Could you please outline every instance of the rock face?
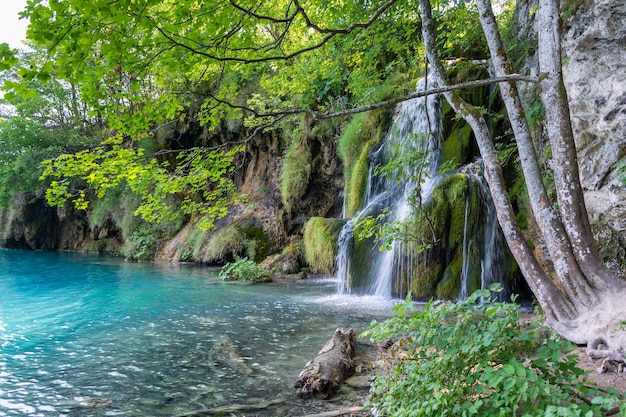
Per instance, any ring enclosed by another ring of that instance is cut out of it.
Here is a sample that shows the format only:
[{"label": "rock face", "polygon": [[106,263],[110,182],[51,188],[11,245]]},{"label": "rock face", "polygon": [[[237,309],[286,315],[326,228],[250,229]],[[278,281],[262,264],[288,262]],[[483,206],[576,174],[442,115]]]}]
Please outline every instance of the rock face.
[{"label": "rock face", "polygon": [[595,0],[587,7],[578,11],[566,21],[563,43],[564,55],[564,76],[570,101],[571,117],[579,151],[580,176],[584,190],[588,210],[598,239],[607,258],[619,259],[624,254],[626,246],[626,186],[619,181],[618,164],[626,158],[626,64],[626,3],[622,0]]},{"label": "rock face", "polygon": [[[584,190],[587,209],[601,253],[610,266],[626,268],[626,186],[620,181],[618,167],[626,158],[626,57],[626,3],[621,0],[601,0],[575,1],[562,1],[565,18],[562,38],[564,78],[570,104],[571,118],[577,144],[581,183]],[[519,2],[516,12],[520,42],[532,43],[536,36],[534,13],[537,4],[536,0]],[[538,61],[535,49],[530,51],[524,62],[525,72],[536,77],[539,73]],[[532,87],[523,88],[530,96]]]},{"label": "rock face", "polygon": [[4,227],[0,236],[0,246],[13,249],[87,251],[91,242],[97,241],[109,243],[109,254],[111,249],[122,245],[118,236],[120,232],[113,227],[90,227],[86,213],[75,210],[70,206],[62,208],[55,208],[48,206],[43,198],[33,193],[25,193],[15,197],[13,209],[0,211],[0,222]]}]

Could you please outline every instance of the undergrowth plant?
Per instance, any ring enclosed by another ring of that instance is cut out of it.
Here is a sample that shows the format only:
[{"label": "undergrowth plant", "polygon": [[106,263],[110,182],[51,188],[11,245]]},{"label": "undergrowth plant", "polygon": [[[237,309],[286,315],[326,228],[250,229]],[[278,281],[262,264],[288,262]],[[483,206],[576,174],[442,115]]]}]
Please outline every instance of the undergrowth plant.
[{"label": "undergrowth plant", "polygon": [[236,257],[235,261],[226,264],[219,273],[219,277],[224,280],[236,280],[254,283],[262,282],[266,282],[270,279],[268,274],[264,267],[250,259]]},{"label": "undergrowth plant", "polygon": [[496,302],[495,294],[500,289],[493,285],[489,290],[477,290],[468,299],[455,303],[448,301],[431,301],[420,310],[415,309],[410,297],[396,307],[397,315],[381,323],[373,323],[364,334],[378,343],[390,339],[396,340],[386,354],[384,371],[373,382],[368,405],[376,416],[411,417],[424,416],[584,416],[626,415],[625,397],[614,390],[602,390],[585,378],[586,372],[577,366],[578,356],[571,354],[574,345],[561,339],[538,324],[522,325],[519,321],[518,304]]}]

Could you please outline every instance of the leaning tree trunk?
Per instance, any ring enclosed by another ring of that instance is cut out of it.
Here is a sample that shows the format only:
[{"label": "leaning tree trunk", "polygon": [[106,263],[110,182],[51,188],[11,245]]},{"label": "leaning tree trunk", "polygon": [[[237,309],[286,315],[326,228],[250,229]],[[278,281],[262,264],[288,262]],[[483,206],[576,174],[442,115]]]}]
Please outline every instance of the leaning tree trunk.
[{"label": "leaning tree trunk", "polygon": [[[580,292],[580,288],[587,285],[586,279],[577,261],[564,228],[554,209],[545,189],[538,160],[533,143],[530,131],[521,102],[517,88],[514,82],[500,84],[501,95],[505,104],[517,145],[518,152],[527,187],[531,208],[539,228],[542,232],[551,259],[558,275],[561,279],[563,289],[568,299],[577,299],[576,308],[589,306],[597,302],[597,296],[593,291]],[[512,73],[500,35],[493,11],[489,0],[478,0],[477,4],[479,12],[481,25],[485,34],[496,76],[500,77]]]},{"label": "leaning tree trunk", "polygon": [[[515,85],[503,85],[503,96],[514,130],[532,204],[532,209],[542,233],[548,244],[555,269],[554,281],[539,264],[516,223],[512,207],[505,186],[493,141],[484,119],[478,110],[464,101],[454,91],[444,94],[453,109],[469,123],[475,135],[485,166],[486,178],[494,201],[499,222],[509,246],[525,278],[546,315],[546,322],[566,338],[580,344],[586,344],[601,337],[613,350],[626,347],[626,336],[619,326],[626,315],[624,282],[608,272],[602,263],[592,237],[579,179],[574,142],[560,64],[560,45],[558,25],[558,3],[554,0],[541,0],[539,27],[543,33],[539,40],[548,44],[538,53],[549,55],[542,58],[542,93],[553,154],[558,146],[555,156],[555,176],[561,220],[549,206],[538,165]],[[489,0],[479,0],[482,26],[489,44],[498,76],[506,75],[509,70]],[[432,17],[430,0],[420,0],[422,19],[422,31],[428,59],[432,67],[433,74],[442,86],[447,85],[446,75],[436,50],[434,23]]]},{"label": "leaning tree trunk", "polygon": [[[463,117],[470,125],[474,133],[485,167],[485,175],[496,209],[498,220],[508,245],[531,289],[537,298],[545,313],[548,320],[556,321],[569,319],[575,316],[575,306],[569,303],[542,268],[528,244],[516,221],[515,216],[506,188],[505,183],[495,147],[488,127],[481,113],[478,109],[464,101],[456,92],[448,92],[443,94],[455,112]],[[422,19],[422,32],[428,60],[431,65],[432,73],[437,83],[443,87],[449,84],[443,67],[437,52],[435,30],[430,4],[430,0],[420,0],[420,8]]]}]

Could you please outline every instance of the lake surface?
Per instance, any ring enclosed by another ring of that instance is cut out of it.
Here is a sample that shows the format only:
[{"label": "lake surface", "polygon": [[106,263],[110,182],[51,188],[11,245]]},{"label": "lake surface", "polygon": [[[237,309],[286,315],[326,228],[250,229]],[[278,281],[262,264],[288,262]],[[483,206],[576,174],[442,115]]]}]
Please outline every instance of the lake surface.
[{"label": "lake surface", "polygon": [[290,395],[298,373],[340,326],[353,327],[358,333],[366,329],[369,322],[389,315],[393,301],[339,296],[334,295],[336,283],[332,280],[304,280],[288,285],[246,285],[223,283],[217,276],[219,269],[185,265],[127,262],[120,259],[93,255],[0,250],[0,416],[173,416],[222,405],[262,402]]}]

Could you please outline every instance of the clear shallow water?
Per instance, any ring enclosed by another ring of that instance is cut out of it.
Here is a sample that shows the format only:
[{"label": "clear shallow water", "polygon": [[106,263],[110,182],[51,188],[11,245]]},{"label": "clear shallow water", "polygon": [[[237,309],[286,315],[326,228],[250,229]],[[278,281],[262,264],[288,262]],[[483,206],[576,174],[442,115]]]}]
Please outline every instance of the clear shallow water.
[{"label": "clear shallow water", "polygon": [[172,416],[199,409],[203,405],[213,407],[225,404],[266,401],[290,395],[294,381],[302,368],[339,326],[353,327],[358,332],[363,331],[371,320],[388,315],[393,302],[370,298],[340,297],[334,295],[335,281],[304,281],[290,285],[245,286],[220,282],[215,269],[181,265],[127,262],[114,258],[75,254],[0,250],[0,416]]}]

